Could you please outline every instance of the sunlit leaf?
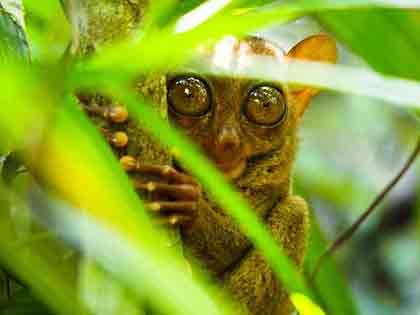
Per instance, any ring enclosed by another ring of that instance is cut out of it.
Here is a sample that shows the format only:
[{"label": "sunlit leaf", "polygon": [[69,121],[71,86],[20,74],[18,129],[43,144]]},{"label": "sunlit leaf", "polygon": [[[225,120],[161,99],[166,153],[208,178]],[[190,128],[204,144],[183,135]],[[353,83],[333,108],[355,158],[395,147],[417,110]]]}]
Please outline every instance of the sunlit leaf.
[{"label": "sunlit leaf", "polygon": [[318,306],[309,298],[302,294],[298,293],[294,294],[291,294],[291,298],[292,302],[295,306],[300,315],[325,315],[324,311]]}]

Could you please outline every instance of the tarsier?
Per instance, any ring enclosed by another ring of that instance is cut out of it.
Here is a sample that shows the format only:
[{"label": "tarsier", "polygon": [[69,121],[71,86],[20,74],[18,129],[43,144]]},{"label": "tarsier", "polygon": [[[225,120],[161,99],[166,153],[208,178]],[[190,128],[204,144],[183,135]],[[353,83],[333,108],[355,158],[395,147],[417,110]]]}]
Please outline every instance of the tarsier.
[{"label": "tarsier", "polygon": [[[299,267],[303,262],[309,227],[309,216],[307,204],[303,199],[292,194],[291,187],[293,163],[297,144],[297,134],[300,121],[311,99],[317,92],[316,88],[284,85],[274,82],[229,77],[207,76],[183,72],[167,74],[166,79],[168,113],[171,124],[184,130],[235,186],[249,202],[259,216],[263,218],[274,239],[283,246],[287,253]],[[149,209],[170,224],[180,226],[184,246],[194,259],[198,259],[235,299],[253,315],[290,314],[292,307],[287,295],[263,256],[240,231],[235,223],[201,189],[197,181],[180,168],[166,165],[152,165],[125,154],[121,159],[122,166],[131,174],[154,176],[155,180],[142,180],[138,176],[134,181],[135,188],[140,191],[154,192],[155,200],[147,205]],[[227,37],[218,42],[209,53],[213,56],[227,53],[234,62],[241,63],[241,57],[252,55],[291,59],[295,58],[334,63],[337,55],[335,41],[327,35],[320,34],[306,38],[295,46],[286,54],[272,42],[256,37],[237,38]],[[85,108],[89,113],[104,117],[114,124],[124,123],[129,117],[124,107],[93,107],[85,104]],[[115,148],[125,148],[130,140],[124,131],[111,132],[105,131],[106,136]]]}]

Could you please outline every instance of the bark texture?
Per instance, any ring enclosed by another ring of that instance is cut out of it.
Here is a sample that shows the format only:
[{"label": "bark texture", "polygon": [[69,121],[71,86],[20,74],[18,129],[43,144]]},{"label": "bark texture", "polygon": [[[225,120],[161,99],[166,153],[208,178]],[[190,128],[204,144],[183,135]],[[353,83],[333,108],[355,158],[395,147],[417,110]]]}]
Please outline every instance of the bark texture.
[{"label": "bark texture", "polygon": [[[91,54],[105,44],[131,35],[133,31],[141,27],[141,22],[149,1],[141,0],[69,0],[64,2],[65,8],[72,27],[72,40],[70,51],[73,56],[81,57]],[[134,121],[130,119],[125,124],[112,124],[102,118],[92,117],[93,121],[101,128],[106,128],[110,130],[126,130],[129,138],[128,147],[123,150],[115,150],[118,157],[127,154],[139,157],[142,161],[166,164],[170,163],[170,156],[167,151],[162,149],[154,139]],[[158,111],[166,118],[166,84],[164,75],[153,74],[136,83],[136,89],[152,100]],[[111,99],[98,95],[84,98],[84,102],[101,106],[118,106]]]},{"label": "bark texture", "polygon": [[[63,2],[67,15],[72,27],[72,41],[69,51],[74,58],[82,58],[100,49],[102,45],[132,35],[136,29],[140,27],[148,2],[144,0],[91,0],[79,1],[70,0]],[[117,314],[136,315],[145,314],[147,307],[133,298],[131,293],[117,282],[91,259],[87,257],[82,260],[80,267],[80,285],[82,297],[91,308],[102,314]],[[100,131],[107,130],[107,134],[122,131],[128,136],[128,145],[122,148],[112,147],[117,158],[129,155],[142,162],[159,165],[171,165],[171,157],[169,151],[163,147],[134,119],[129,119],[121,123],[113,123],[100,115],[90,114],[91,118]],[[151,101],[163,118],[167,119],[166,84],[165,74],[154,73],[140,79],[133,83],[133,87]],[[93,93],[85,93],[81,91],[80,97],[81,105],[107,108],[119,106],[125,106],[105,95]],[[182,255],[179,232],[175,230],[168,231],[172,242],[177,248],[178,252]],[[152,194],[141,194],[142,199],[146,201],[151,200]],[[111,305],[104,303],[111,300],[119,302]],[[141,175],[142,179],[152,179]]]}]

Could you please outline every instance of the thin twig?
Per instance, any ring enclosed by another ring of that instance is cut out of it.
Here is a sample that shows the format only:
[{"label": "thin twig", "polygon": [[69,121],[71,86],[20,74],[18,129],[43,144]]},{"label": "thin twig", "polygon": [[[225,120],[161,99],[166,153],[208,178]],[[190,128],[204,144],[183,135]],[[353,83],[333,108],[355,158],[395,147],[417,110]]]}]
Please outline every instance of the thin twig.
[{"label": "thin twig", "polygon": [[11,298],[11,280],[7,271],[2,268],[2,266],[0,266],[0,272],[4,277],[4,287],[7,301],[8,300]]},{"label": "thin twig", "polygon": [[415,149],[406,162],[403,167],[400,171],[393,179],[375,199],[363,214],[345,231],[324,251],[318,259],[314,269],[309,278],[309,282],[313,284],[314,281],[322,265],[326,258],[338,250],[341,246],[343,244],[351,238],[361,225],[376,208],[380,203],[392,189],[400,180],[411,166],[418,156],[420,151],[420,138],[419,138],[416,145]]},{"label": "thin twig", "polygon": [[11,286],[10,279],[6,274],[6,280],[5,278],[6,284],[6,294],[7,300],[10,300],[11,296]]}]

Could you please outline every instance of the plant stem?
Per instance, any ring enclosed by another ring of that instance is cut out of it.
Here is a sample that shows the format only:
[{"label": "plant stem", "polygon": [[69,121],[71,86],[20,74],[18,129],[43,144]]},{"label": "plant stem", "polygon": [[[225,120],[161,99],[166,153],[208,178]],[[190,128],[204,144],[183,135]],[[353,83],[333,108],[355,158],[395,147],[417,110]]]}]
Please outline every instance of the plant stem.
[{"label": "plant stem", "polygon": [[420,151],[420,136],[414,150],[400,171],[388,184],[382,191],[374,200],[371,204],[355,222],[346,230],[322,253],[318,259],[312,272],[309,277],[309,281],[312,285],[322,265],[327,257],[331,255],[335,252],[345,243],[350,239],[364,222],[384,199],[387,195],[401,179],[411,166],[418,156]]}]

